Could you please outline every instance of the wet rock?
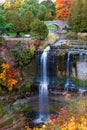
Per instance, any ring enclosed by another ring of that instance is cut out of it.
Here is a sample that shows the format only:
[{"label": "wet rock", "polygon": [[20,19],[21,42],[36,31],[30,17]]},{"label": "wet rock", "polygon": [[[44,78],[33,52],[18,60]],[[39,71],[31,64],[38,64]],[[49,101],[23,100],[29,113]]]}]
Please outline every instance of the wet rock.
[{"label": "wet rock", "polygon": [[85,89],[79,89],[79,94],[81,95],[85,95],[83,96],[87,95],[87,90]]},{"label": "wet rock", "polygon": [[78,91],[78,89],[74,87],[72,87],[68,88],[68,91],[71,92],[77,93]]},{"label": "wet rock", "polygon": [[29,103],[29,99],[19,99],[13,103],[13,106],[16,106],[25,105]]},{"label": "wet rock", "polygon": [[77,62],[77,71],[78,79],[83,80],[87,80],[87,62],[79,62],[81,61]]}]

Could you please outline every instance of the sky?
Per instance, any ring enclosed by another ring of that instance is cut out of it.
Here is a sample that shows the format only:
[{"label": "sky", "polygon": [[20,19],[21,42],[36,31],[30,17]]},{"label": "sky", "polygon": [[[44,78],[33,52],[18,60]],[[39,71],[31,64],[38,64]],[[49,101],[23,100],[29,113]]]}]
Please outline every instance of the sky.
[{"label": "sky", "polygon": [[[0,0],[0,3],[4,3],[6,1],[4,0]],[[39,2],[45,1],[43,0],[39,0]],[[57,0],[50,0],[54,2]]]},{"label": "sky", "polygon": [[[39,0],[39,2],[45,1],[43,0]],[[50,0],[54,2],[57,0]]]},{"label": "sky", "polygon": [[0,3],[4,3],[6,1],[4,0],[0,0]]},{"label": "sky", "polygon": [[[0,0],[0,3],[4,3],[6,1],[4,0]],[[41,2],[45,0],[39,0]],[[54,2],[57,0],[52,0]]]}]

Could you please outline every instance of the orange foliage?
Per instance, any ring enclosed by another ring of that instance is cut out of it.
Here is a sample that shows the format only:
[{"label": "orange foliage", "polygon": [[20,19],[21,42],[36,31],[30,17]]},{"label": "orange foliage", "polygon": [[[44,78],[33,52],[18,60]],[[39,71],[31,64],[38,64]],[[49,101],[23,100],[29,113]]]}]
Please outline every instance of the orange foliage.
[{"label": "orange foliage", "polygon": [[55,5],[56,9],[56,18],[60,19],[61,20],[66,20],[69,14],[69,13],[72,3],[74,0],[56,0],[56,7]]},{"label": "orange foliage", "polygon": [[12,89],[12,88],[18,81],[19,72],[14,68],[10,65],[8,64],[3,63],[1,66],[2,68],[2,73],[1,71],[0,76],[1,84],[7,87],[9,88],[7,89]]}]

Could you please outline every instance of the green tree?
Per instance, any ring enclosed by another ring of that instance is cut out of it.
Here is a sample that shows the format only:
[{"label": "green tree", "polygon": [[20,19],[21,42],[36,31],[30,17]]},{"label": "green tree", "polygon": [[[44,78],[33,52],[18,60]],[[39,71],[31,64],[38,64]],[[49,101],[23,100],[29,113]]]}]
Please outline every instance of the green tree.
[{"label": "green tree", "polygon": [[40,8],[38,14],[38,19],[45,21],[43,20],[45,20],[46,12],[46,6],[44,5],[40,5]]},{"label": "green tree", "polygon": [[46,25],[44,24],[45,23],[39,20],[34,21],[31,25],[32,32],[33,32],[37,34],[39,34],[40,38],[41,39],[45,39],[46,38],[48,34],[48,30]]},{"label": "green tree", "polygon": [[31,30],[31,26],[30,25],[34,20],[34,16],[32,12],[31,11],[27,11],[24,16],[24,21],[25,27],[25,31],[30,32]]},{"label": "green tree", "polygon": [[14,20],[14,14],[17,12],[13,10],[8,10],[6,14],[6,21],[7,23],[11,22],[12,23],[13,18]]},{"label": "green tree", "polygon": [[24,28],[23,27],[24,23],[23,25],[22,17],[18,14],[15,14],[13,22],[14,31],[17,33],[17,36],[20,36],[20,32],[22,32]]},{"label": "green tree", "polygon": [[14,11],[13,9],[13,11],[11,10],[7,12],[6,18],[8,23],[12,23],[13,27],[13,31],[17,33],[17,36],[20,36],[20,32],[24,31],[24,22],[21,16],[18,11]]},{"label": "green tree", "polygon": [[71,8],[70,14],[69,15],[68,22],[72,28],[73,31],[78,32],[87,32],[87,10],[86,12],[87,8],[87,1],[85,0],[76,0],[73,4]]},{"label": "green tree", "polygon": [[[55,5],[52,1],[48,0],[46,1],[41,2],[41,5],[44,5],[46,8],[46,15],[45,20],[50,20],[55,19],[56,13],[55,9]],[[50,15],[52,17],[49,17],[49,13]]]},{"label": "green tree", "polygon": [[87,32],[87,1],[85,0],[83,3],[82,13],[81,26],[80,31],[83,32]]},{"label": "green tree", "polygon": [[10,32],[11,26],[10,22],[9,24],[6,23],[6,19],[5,14],[0,14],[0,34],[4,34],[8,33],[9,30]]},{"label": "green tree", "polygon": [[39,5],[38,0],[27,0],[23,2],[20,9],[21,14],[24,15],[26,11],[31,11],[33,13],[34,17],[37,17],[38,12],[39,8]]}]

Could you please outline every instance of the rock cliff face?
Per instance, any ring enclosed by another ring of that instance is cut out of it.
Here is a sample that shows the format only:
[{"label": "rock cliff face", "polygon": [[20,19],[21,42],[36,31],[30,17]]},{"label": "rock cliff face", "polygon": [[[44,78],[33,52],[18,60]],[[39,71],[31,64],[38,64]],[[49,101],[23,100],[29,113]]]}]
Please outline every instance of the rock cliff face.
[{"label": "rock cliff face", "polygon": [[[87,61],[83,61],[85,60],[81,61],[80,60],[74,61],[74,58],[72,62],[71,60],[70,67],[70,74],[71,76],[80,80],[84,80],[82,81],[87,80]],[[66,61],[67,63],[66,52],[65,55],[59,55],[57,58],[57,76],[66,76]]]},{"label": "rock cliff face", "polygon": [[77,64],[77,75],[78,79],[83,80],[87,80],[87,62],[82,62],[78,61]]},{"label": "rock cliff face", "polygon": [[4,42],[6,43],[2,43],[0,46],[0,61],[2,61],[9,64],[14,65],[14,61],[12,55],[11,57],[10,48],[13,49],[15,45],[13,42],[8,42],[10,43]]},{"label": "rock cliff face", "polygon": [[[83,56],[82,62],[80,58],[80,52],[83,45],[81,47],[78,41],[75,41],[79,44],[75,44],[73,41],[65,40],[66,41],[62,40],[63,44],[60,42],[61,43],[60,46],[58,42],[50,45],[51,47],[51,49],[49,57],[51,57],[49,62],[51,63],[49,71],[50,70],[51,70],[50,73],[53,77],[55,70],[56,72],[56,76],[59,77],[66,77],[67,59],[68,52],[71,52],[70,57],[70,61],[69,66],[70,64],[69,72],[70,70],[70,76],[75,77],[73,78],[78,78],[80,80],[86,80],[87,78],[87,60],[83,58],[87,56],[86,55],[85,53]],[[30,44],[28,43],[22,43],[19,41],[14,42],[12,41],[8,41],[0,45],[0,63],[3,62],[8,63],[13,66],[15,66],[15,56],[14,58],[15,51],[20,51],[21,49],[21,52],[29,48]],[[33,57],[29,64],[22,68],[21,69],[20,65],[16,67],[20,72],[23,80],[23,82],[29,82],[31,85],[33,82],[35,77],[36,69],[35,57]],[[56,55],[56,62],[53,63],[52,59],[54,54],[55,57]],[[54,69],[52,68],[56,66],[56,68]],[[86,54],[86,49],[85,48],[85,52]],[[80,48],[80,50],[77,49]],[[41,51],[40,53],[42,53]],[[57,65],[53,65],[55,64]],[[84,53],[84,50],[83,51]],[[52,72],[54,73],[51,73]]]},{"label": "rock cliff face", "polygon": [[65,50],[61,50],[57,55],[57,59],[56,57],[57,61],[57,74],[58,78],[60,76],[65,76],[66,74],[66,51]]},{"label": "rock cliff face", "polygon": [[[15,41],[6,41],[6,42],[0,45],[0,64],[5,63],[7,63],[15,67],[20,73],[20,75],[22,79],[23,83],[27,83],[26,82],[30,84],[32,84],[34,80],[35,72],[35,66],[34,57],[30,60],[29,64],[26,65],[22,67],[21,68],[20,64],[16,66],[16,62],[17,58],[14,56],[16,52],[20,52],[19,56],[20,55],[22,55],[22,52],[26,50],[27,49],[29,49],[29,45],[30,47],[29,43],[25,44],[27,43],[22,43],[19,41],[13,42]],[[25,56],[24,59],[26,58]]]},{"label": "rock cliff face", "polygon": [[[57,76],[60,77],[64,76],[66,77],[67,61],[68,57],[68,53],[70,53],[69,68],[69,72],[70,76],[76,78],[80,80],[87,80],[87,57],[86,59],[87,55],[87,48],[86,50],[87,46],[86,43],[85,43],[82,45],[78,42],[80,41],[69,41],[67,40],[65,41],[61,44],[59,46],[60,41],[58,44],[58,42],[51,46],[52,51],[54,51],[58,50],[56,54],[56,58],[57,72]],[[85,48],[86,49],[83,49],[83,46],[84,44]]]}]

